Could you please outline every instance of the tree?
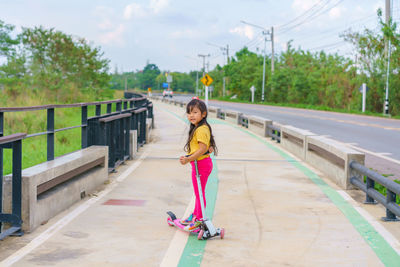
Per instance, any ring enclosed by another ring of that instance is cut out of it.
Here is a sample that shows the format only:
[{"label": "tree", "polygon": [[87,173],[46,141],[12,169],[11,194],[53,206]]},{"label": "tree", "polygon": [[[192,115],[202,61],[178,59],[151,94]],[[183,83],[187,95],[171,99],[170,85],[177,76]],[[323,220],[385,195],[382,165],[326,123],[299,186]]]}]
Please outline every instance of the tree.
[{"label": "tree", "polygon": [[0,56],[6,56],[7,58],[13,55],[16,51],[16,47],[19,43],[19,41],[18,37],[16,38],[12,38],[10,34],[14,30],[15,26],[9,24],[5,24],[1,19],[0,21]]},{"label": "tree", "polygon": [[141,89],[146,90],[148,89],[146,88],[152,87],[156,88],[157,85],[156,80],[157,77],[161,72],[157,66],[157,65],[148,63],[144,68],[142,74],[139,79],[141,85]]}]

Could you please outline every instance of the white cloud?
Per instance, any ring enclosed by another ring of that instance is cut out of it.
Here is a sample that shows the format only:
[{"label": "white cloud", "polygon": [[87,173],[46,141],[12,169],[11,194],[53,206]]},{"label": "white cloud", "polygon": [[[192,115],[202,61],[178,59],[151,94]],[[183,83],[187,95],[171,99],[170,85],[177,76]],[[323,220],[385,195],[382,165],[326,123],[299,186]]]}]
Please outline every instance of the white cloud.
[{"label": "white cloud", "polygon": [[99,37],[99,41],[103,44],[108,44],[106,45],[112,44],[116,44],[122,46],[126,43],[125,42],[123,38],[123,34],[125,31],[125,27],[123,24],[119,24],[113,31],[110,31],[100,35]]},{"label": "white cloud", "polygon": [[149,8],[153,10],[153,12],[157,14],[158,13],[167,7],[169,3],[169,0],[150,0]]},{"label": "white cloud", "polygon": [[252,39],[254,38],[254,29],[250,26],[246,25],[246,26],[237,27],[229,30],[230,33],[237,34],[241,36],[244,36],[251,40]]},{"label": "white cloud", "polygon": [[198,36],[199,34],[194,32],[193,30],[187,29],[186,30],[180,31],[176,31],[171,33],[170,36],[175,39],[186,38],[194,38]]},{"label": "white cloud", "polygon": [[98,24],[98,28],[102,30],[109,30],[113,28],[114,26],[111,21],[110,19],[105,19],[100,23]]},{"label": "white cloud", "polygon": [[293,10],[297,13],[303,12],[310,8],[318,2],[318,0],[294,0],[291,6]]},{"label": "white cloud", "polygon": [[114,15],[115,12],[114,11],[112,8],[104,6],[96,6],[94,9],[93,14],[98,17],[105,18],[109,17]]},{"label": "white cloud", "polygon": [[329,17],[333,19],[336,19],[341,17],[342,15],[342,11],[340,7],[336,7],[332,8],[329,12]]},{"label": "white cloud", "polygon": [[147,13],[144,7],[143,8],[140,4],[134,3],[128,5],[124,8],[123,17],[128,20],[132,18],[141,18],[146,16],[147,14]]}]

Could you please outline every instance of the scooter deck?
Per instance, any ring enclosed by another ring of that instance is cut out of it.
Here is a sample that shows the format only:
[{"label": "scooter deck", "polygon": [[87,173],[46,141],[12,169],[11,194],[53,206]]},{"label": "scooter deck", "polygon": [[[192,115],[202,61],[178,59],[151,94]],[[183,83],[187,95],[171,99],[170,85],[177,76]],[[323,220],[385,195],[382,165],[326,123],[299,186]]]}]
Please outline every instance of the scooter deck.
[{"label": "scooter deck", "polygon": [[166,213],[170,216],[167,219],[167,223],[171,226],[175,226],[181,230],[185,232],[193,233],[194,234],[198,234],[200,230],[201,229],[197,228],[191,231],[185,229],[186,226],[181,224],[180,221],[180,219],[176,218],[175,214],[172,212],[170,211]]}]

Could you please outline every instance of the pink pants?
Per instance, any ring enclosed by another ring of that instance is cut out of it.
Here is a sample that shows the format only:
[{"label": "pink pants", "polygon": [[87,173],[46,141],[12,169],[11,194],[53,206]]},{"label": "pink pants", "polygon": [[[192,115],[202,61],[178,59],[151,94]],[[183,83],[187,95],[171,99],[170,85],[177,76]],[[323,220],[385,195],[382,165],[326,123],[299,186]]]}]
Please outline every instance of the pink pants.
[{"label": "pink pants", "polygon": [[[210,157],[203,159],[199,161],[197,161],[198,171],[199,171],[202,190],[204,203],[204,208],[206,207],[205,190],[208,179],[213,167],[212,161]],[[196,174],[196,170],[194,162],[191,162],[192,168],[192,182],[195,195],[196,196],[195,207],[193,214],[195,215],[197,219],[201,219],[203,218],[203,214],[202,214],[199,194],[197,181]]]}]

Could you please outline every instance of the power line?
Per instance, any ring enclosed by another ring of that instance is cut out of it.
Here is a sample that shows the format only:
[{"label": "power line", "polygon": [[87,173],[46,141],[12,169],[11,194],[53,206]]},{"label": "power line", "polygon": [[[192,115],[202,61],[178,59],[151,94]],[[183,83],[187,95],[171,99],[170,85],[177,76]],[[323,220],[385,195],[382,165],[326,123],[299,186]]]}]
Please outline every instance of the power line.
[{"label": "power line", "polygon": [[278,33],[282,34],[285,33],[302,25],[307,22],[309,22],[313,20],[323,14],[324,14],[344,1],[345,0],[339,0],[333,5],[324,10],[323,9],[329,2],[326,3],[320,7],[314,12],[307,17],[303,19],[303,20],[296,24],[287,28],[285,28]]},{"label": "power line", "polygon": [[325,0],[321,0],[315,4],[310,8],[304,12],[300,15],[288,22],[284,24],[280,25],[279,24],[276,28],[279,32],[279,29],[284,27],[292,23],[293,22],[294,22],[298,19],[304,16],[313,9],[317,6],[322,2]]},{"label": "power line", "polygon": [[307,50],[319,50],[330,47],[340,45],[338,44],[342,45],[347,43],[347,42],[342,40],[342,41],[337,42],[329,44],[328,44],[321,46],[315,47]]}]

